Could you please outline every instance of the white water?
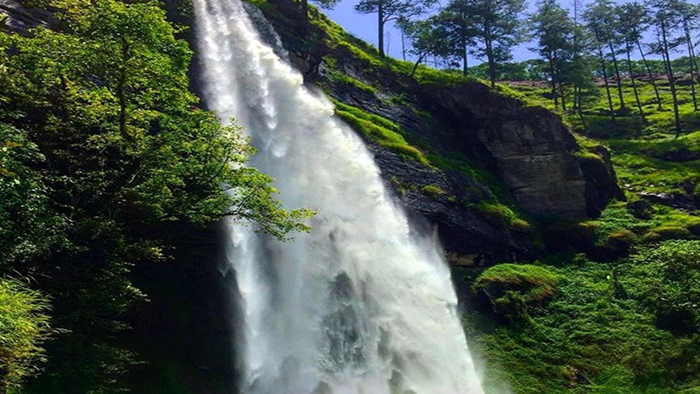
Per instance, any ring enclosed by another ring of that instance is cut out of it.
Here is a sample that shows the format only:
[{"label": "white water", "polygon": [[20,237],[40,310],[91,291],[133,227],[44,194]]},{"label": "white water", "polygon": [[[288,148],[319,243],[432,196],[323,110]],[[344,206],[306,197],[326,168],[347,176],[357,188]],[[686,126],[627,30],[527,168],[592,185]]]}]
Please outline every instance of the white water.
[{"label": "white water", "polygon": [[405,213],[395,205],[382,184],[379,171],[360,139],[333,116],[332,104],[304,89],[301,76],[277,57],[269,47],[262,43],[238,0],[195,0],[200,56],[203,60],[206,102],[223,120],[232,117],[245,128],[260,151],[251,164],[274,177],[284,205],[289,209],[306,207],[318,210],[311,233],[297,236],[293,243],[281,243],[240,226],[230,226],[231,245],[229,258],[236,272],[244,322],[240,322],[240,349],[244,373],[239,387],[246,394],[483,394],[460,324],[449,272],[434,241],[420,238],[411,232]]}]

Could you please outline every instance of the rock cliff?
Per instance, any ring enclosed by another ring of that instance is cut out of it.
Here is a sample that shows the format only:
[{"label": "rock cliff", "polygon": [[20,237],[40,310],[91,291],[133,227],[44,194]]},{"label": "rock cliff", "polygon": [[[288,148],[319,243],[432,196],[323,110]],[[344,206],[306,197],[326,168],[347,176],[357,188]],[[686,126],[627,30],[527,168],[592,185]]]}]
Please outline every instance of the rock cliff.
[{"label": "rock cliff", "polygon": [[435,81],[395,70],[397,62],[376,57],[376,50],[343,32],[323,16],[312,11],[312,24],[305,26],[295,4],[287,0],[272,0],[262,9],[280,35],[293,63],[305,76],[309,84],[317,85],[338,102],[387,120],[399,126],[401,135],[412,145],[427,153],[432,162],[428,165],[412,160],[370,138],[366,138],[386,181],[409,208],[428,218],[435,227],[453,261],[467,265],[532,258],[538,254],[533,228],[518,225],[483,207],[484,200],[510,207],[531,222],[584,219],[597,216],[612,198],[624,198],[619,187],[606,150],[600,146],[587,151],[581,147],[559,116],[543,108],[529,105],[524,100],[496,91],[477,81]]},{"label": "rock cliff", "polygon": [[6,16],[6,20],[4,21],[3,30],[23,34],[27,34],[29,29],[36,27],[40,25],[46,26],[50,26],[55,23],[51,10],[33,7],[29,6],[30,2],[22,2],[15,0],[0,0],[0,20],[2,15]]}]

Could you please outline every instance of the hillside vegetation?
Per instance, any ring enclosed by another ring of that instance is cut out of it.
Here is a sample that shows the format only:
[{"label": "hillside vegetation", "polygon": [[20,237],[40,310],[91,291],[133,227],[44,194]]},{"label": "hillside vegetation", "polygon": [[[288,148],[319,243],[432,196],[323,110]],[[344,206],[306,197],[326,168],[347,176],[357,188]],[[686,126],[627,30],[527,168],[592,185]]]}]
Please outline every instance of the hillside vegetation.
[{"label": "hillside vegetation", "polygon": [[[171,235],[174,225],[200,228],[228,213],[258,224],[280,238],[302,229],[306,211],[286,212],[276,203],[269,178],[251,168],[224,166],[224,162],[244,163],[252,151],[233,126],[221,127],[214,115],[199,108],[186,75],[192,53],[155,3],[102,0],[89,6],[78,0],[57,0],[42,4],[59,7],[57,30],[37,28],[31,37],[0,34],[0,259],[0,392],[57,393],[112,393],[125,388],[124,377],[142,360],[121,337],[148,298],[129,274],[139,267],[172,261],[181,240]],[[445,155],[391,120],[349,103],[337,102],[336,113],[369,141],[395,153],[401,161],[421,166],[438,181],[422,185],[393,182],[396,192],[467,207],[504,234],[528,243],[538,255],[525,261],[496,261],[492,267],[455,266],[453,272],[465,309],[463,322],[473,350],[484,362],[487,391],[499,394],[506,387],[517,393],[700,393],[700,221],[698,217],[700,124],[687,89],[678,89],[683,133],[677,132],[666,94],[658,104],[650,82],[638,81],[647,123],[633,110],[615,103],[614,120],[601,86],[595,87],[583,112],[557,109],[543,83],[497,85],[488,93],[511,97],[523,108],[544,106],[559,112],[577,133],[583,160],[604,161],[599,145],[607,146],[628,200],[612,202],[597,219],[561,220],[525,216],[490,166],[464,154]],[[387,86],[457,89],[481,82],[458,71],[442,71],[381,56],[377,49],[351,36],[311,6],[308,34],[300,41],[292,26],[304,22],[282,8],[285,1],[256,1],[283,35],[292,35],[296,46],[287,48],[312,71],[306,75],[328,92],[341,85],[399,106],[415,98],[389,92]],[[463,175],[471,200],[458,195],[439,182],[451,170]],[[170,369],[167,383],[160,384],[164,391],[189,392]],[[349,63],[366,71],[363,78],[343,72]],[[220,189],[223,183],[238,191],[231,196]],[[426,122],[436,122],[432,114],[418,114]],[[301,3],[286,2],[287,7],[301,8]],[[160,360],[165,365],[178,364],[174,360]]]}]

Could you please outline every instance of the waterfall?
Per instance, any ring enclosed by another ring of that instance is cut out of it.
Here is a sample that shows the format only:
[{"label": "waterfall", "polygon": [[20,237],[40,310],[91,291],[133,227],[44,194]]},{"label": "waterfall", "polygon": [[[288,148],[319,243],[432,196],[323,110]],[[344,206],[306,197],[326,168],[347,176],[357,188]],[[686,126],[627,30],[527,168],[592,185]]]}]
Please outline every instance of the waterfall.
[{"label": "waterfall", "polygon": [[203,66],[204,100],[224,120],[234,118],[246,131],[259,151],[250,164],[273,176],[283,204],[288,209],[306,207],[317,210],[310,233],[298,235],[294,242],[281,242],[259,234],[244,226],[229,226],[229,260],[236,275],[242,319],[238,326],[239,349],[243,372],[239,386],[244,394],[483,394],[462,329],[448,269],[435,242],[412,231],[405,213],[396,205],[382,183],[377,166],[359,138],[333,115],[333,104],[304,88],[301,76],[261,41],[238,0],[194,0],[200,58]]}]

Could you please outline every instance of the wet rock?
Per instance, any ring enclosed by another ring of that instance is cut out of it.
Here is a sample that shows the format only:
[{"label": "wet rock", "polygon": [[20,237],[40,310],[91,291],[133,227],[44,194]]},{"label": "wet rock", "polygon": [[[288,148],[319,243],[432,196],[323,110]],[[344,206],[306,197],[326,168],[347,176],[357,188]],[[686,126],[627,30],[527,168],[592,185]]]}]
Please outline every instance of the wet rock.
[{"label": "wet rock", "polygon": [[29,7],[16,0],[0,0],[0,14],[7,16],[4,27],[5,31],[27,35],[30,29],[42,25],[42,26],[51,27],[56,25],[56,21],[51,10]]},{"label": "wet rock", "polygon": [[639,192],[638,196],[648,201],[659,204],[668,206],[674,208],[681,209],[692,212],[697,211],[698,208],[692,198],[682,195],[665,193]]},{"label": "wet rock", "polygon": [[639,200],[630,202],[626,205],[629,212],[636,218],[644,220],[648,220],[652,218],[654,213],[653,206],[648,202],[644,200]]}]

